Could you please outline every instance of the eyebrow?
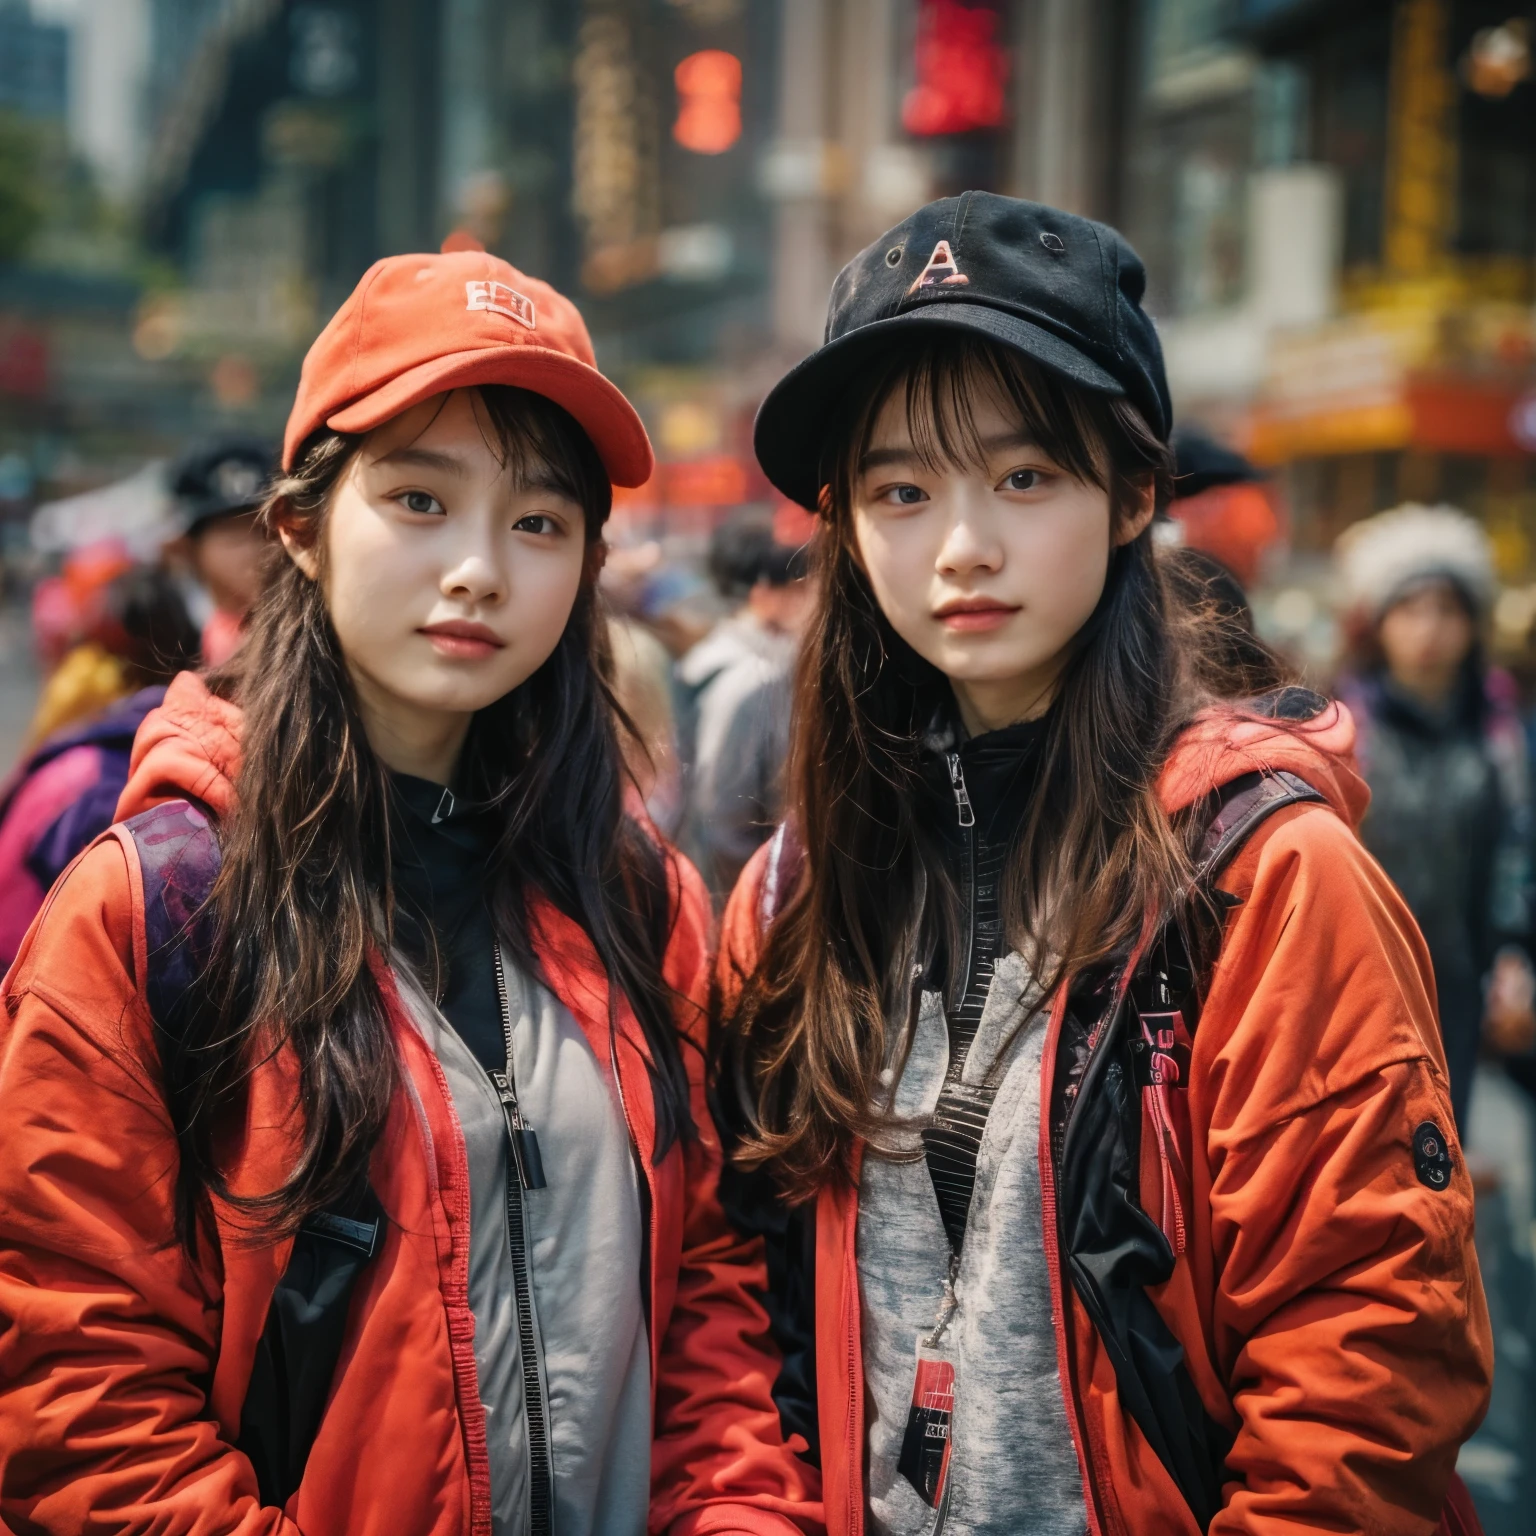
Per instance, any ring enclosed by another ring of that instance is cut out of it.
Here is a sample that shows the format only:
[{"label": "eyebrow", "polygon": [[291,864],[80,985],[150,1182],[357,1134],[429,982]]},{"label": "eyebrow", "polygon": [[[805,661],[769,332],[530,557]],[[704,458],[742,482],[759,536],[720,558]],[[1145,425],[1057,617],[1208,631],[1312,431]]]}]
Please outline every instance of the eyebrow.
[{"label": "eyebrow", "polygon": [[393,465],[411,466],[442,471],[462,478],[468,473],[467,466],[459,456],[444,452],[406,445],[374,461],[376,466]]},{"label": "eyebrow", "polygon": [[580,501],[568,482],[547,466],[538,465],[530,468],[529,472],[519,478],[517,489],[522,492],[548,492],[572,501]]},{"label": "eyebrow", "polygon": [[[861,474],[877,469],[920,462],[921,457],[914,446],[873,449],[863,455],[859,468]],[[988,455],[1009,450],[1041,448],[1035,439],[1023,432],[1009,432],[982,439],[979,446]]]},{"label": "eyebrow", "polygon": [[[462,479],[470,473],[465,461],[457,454],[407,445],[374,461],[375,466],[409,466],[437,470]],[[573,501],[579,500],[571,488],[552,470],[541,464],[519,478],[516,489],[520,492],[546,492],[556,494]]]}]

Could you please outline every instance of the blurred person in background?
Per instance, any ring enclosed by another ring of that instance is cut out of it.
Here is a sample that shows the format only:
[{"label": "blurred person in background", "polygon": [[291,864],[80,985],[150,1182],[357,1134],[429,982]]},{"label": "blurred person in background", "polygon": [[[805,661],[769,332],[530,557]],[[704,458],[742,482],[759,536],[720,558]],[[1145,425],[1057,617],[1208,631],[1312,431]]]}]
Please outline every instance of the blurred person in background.
[{"label": "blurred person in background", "polygon": [[1346,531],[1335,550],[1348,609],[1349,656],[1338,690],[1357,720],[1359,764],[1373,794],[1360,834],[1405,898],[1424,936],[1433,964],[1456,1119],[1464,1137],[1475,1069],[1481,1045],[1500,1055],[1524,1054],[1536,1040],[1531,961],[1531,764],[1512,679],[1485,661],[1481,633],[1496,591],[1491,549],[1481,525],[1452,507],[1404,506],[1367,519]]},{"label": "blurred person in background", "polygon": [[1181,526],[1185,547],[1202,552],[1230,571],[1242,588],[1251,588],[1258,577],[1263,554],[1281,539],[1283,527],[1262,472],[1242,455],[1196,427],[1185,427],[1175,434],[1174,496],[1168,515]]},{"label": "blurred person in background", "polygon": [[674,836],[681,818],[683,799],[672,692],[672,658],[663,643],[639,620],[614,614],[606,620],[614,696],[633,728],[633,733],[621,730],[620,741],[628,771],[649,818],[664,837]]},{"label": "blurred person in background", "polygon": [[245,437],[225,437],[193,448],[171,471],[171,489],[183,522],[183,533],[168,553],[186,566],[196,582],[191,604],[201,629],[201,644],[206,667],[222,666],[241,644],[246,616],[261,590],[270,543],[258,523],[257,513],[277,461],[270,445]]},{"label": "blurred person in background", "polygon": [[45,679],[23,745],[27,751],[74,721],[89,717],[128,691],[121,660],[102,639],[111,626],[106,613],[106,595],[115,580],[136,566],[124,544],[113,539],[92,542],[68,553],[58,573],[40,579],[34,588],[31,603],[32,641]]},{"label": "blurred person in background", "polygon": [[1166,592],[1178,606],[1197,618],[1205,644],[1195,662],[1198,675],[1216,690],[1237,685],[1242,697],[1256,696],[1294,681],[1288,666],[1258,637],[1247,588],[1256,577],[1261,556],[1279,536],[1279,522],[1267,493],[1257,485],[1263,476],[1247,459],[1194,427],[1175,432],[1173,494],[1168,509],[1154,520],[1154,535]]},{"label": "blurred person in background", "polygon": [[728,894],[745,863],[770,834],[778,819],[782,771],[788,748],[792,672],[799,642],[812,602],[804,550],[777,542],[770,527],[751,526],[719,529],[710,563],[722,591],[745,589],[742,605],[684,657],[677,667],[686,723],[682,735],[688,771],[687,808],[681,841],[719,902]]},{"label": "blurred person in background", "polygon": [[128,778],[131,749],[140,722],[164,700],[165,686],[177,672],[199,665],[198,635],[176,581],[161,568],[128,568],[91,596],[85,636],[51,677],[38,718],[42,739],[0,787],[0,969],[8,968],[48,890],[74,857],[113,822],[117,800]]}]

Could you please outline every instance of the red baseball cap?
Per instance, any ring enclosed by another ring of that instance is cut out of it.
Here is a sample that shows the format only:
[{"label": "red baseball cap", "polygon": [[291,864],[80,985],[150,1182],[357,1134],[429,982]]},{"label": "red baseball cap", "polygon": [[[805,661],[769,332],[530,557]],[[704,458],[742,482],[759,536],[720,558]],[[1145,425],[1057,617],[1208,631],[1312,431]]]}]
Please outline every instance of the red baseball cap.
[{"label": "red baseball cap", "polygon": [[650,478],[655,458],[642,421],[622,392],[597,370],[588,330],[574,305],[548,285],[482,250],[453,249],[437,255],[400,255],[377,261],[310,347],[285,433],[282,467],[291,468],[300,446],[322,426],[344,433],[365,433],[431,396],[457,388],[501,383],[528,389],[560,404],[587,431],[614,485],[637,488]]}]

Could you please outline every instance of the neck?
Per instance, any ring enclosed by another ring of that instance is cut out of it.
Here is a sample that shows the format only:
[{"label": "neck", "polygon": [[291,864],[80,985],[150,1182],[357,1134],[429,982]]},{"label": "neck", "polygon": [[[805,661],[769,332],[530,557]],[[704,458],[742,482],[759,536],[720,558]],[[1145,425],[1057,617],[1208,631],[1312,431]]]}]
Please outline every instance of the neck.
[{"label": "neck", "polygon": [[445,786],[452,784],[472,716],[464,713],[427,710],[414,706],[381,688],[367,676],[353,669],[353,680],[364,731],[373,753],[389,770]]},{"label": "neck", "polygon": [[1399,688],[1433,709],[1442,709],[1448,702],[1454,692],[1459,673],[1459,668],[1447,672],[1439,671],[1392,672],[1393,680]]},{"label": "neck", "polygon": [[1026,675],[1006,680],[981,682],[951,678],[951,685],[962,723],[969,735],[975,736],[1041,717],[1049,708],[1055,697],[1062,663],[1058,660],[1047,669],[1038,669]]}]

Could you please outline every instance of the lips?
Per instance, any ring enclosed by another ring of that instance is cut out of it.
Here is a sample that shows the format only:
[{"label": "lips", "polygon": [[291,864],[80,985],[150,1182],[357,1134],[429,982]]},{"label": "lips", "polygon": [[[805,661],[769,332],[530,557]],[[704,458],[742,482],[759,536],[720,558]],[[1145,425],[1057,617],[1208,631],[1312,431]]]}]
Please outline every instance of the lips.
[{"label": "lips", "polygon": [[1004,604],[992,599],[978,597],[953,600],[942,605],[934,612],[934,616],[945,628],[954,633],[984,633],[999,628],[1020,611],[1018,606]]},{"label": "lips", "polygon": [[472,660],[485,659],[504,647],[505,642],[488,626],[476,622],[455,620],[442,622],[422,627],[418,632],[427,637],[439,655],[449,659]]}]

